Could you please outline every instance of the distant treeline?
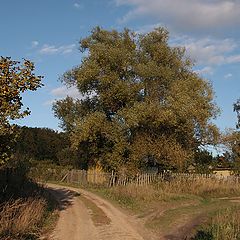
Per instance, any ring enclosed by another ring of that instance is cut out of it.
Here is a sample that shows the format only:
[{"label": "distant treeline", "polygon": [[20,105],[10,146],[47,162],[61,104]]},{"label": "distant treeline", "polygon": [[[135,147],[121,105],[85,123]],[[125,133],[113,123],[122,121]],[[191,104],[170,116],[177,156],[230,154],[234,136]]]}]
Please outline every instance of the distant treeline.
[{"label": "distant treeline", "polygon": [[[70,142],[68,133],[58,132],[48,128],[41,128],[19,127],[19,134],[18,139],[15,150],[15,159],[18,161],[30,161],[42,165],[48,164],[52,164],[62,166],[69,166],[80,169],[87,169],[92,166],[91,158],[88,154],[87,148],[83,153],[79,150],[73,150],[70,146]],[[226,154],[223,156],[219,156],[213,157],[211,153],[206,150],[197,150],[193,158],[193,163],[197,172],[201,172],[205,173],[209,170],[208,166],[217,167],[231,167],[231,162],[230,157]],[[148,162],[145,167],[151,167],[156,166],[156,164]],[[157,165],[164,170],[166,166]]]},{"label": "distant treeline", "polygon": [[14,157],[17,160],[25,160],[48,161],[56,164],[60,164],[60,160],[59,155],[61,151],[69,146],[69,142],[67,136],[63,133],[55,131],[51,129],[45,128],[18,127],[18,136],[14,152],[15,152]]},{"label": "distant treeline", "polygon": [[18,127],[19,133],[17,143],[15,149],[14,158],[19,161],[30,161],[42,163],[45,162],[52,163],[57,165],[66,166],[71,166],[77,168],[86,169],[88,165],[86,161],[80,153],[70,148],[69,134],[63,132],[59,132],[48,128],[34,128],[23,126],[25,127]]},{"label": "distant treeline", "polygon": [[26,162],[43,165],[48,164],[46,165],[52,164],[62,166],[66,166],[73,167],[79,169],[87,169],[90,165],[90,160],[82,151],[72,149],[70,145],[69,135],[67,133],[55,131],[55,130],[47,128],[42,128],[23,127],[17,126],[16,130],[18,137],[13,151],[14,153],[13,161],[11,161],[12,166],[14,162],[18,165],[17,163],[21,162],[28,163]]},{"label": "distant treeline", "polygon": [[23,156],[31,158],[38,160],[51,160],[57,163],[59,162],[58,153],[63,149],[69,146],[69,141],[64,133],[59,133],[53,130],[46,128],[38,128],[20,127],[20,132],[17,143],[16,148],[16,156]]}]

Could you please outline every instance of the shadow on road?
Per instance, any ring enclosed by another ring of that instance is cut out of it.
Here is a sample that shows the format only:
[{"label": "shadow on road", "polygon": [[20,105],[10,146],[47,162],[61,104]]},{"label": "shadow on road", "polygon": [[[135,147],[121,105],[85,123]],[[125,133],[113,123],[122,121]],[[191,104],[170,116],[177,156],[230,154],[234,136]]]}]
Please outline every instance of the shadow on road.
[{"label": "shadow on road", "polygon": [[66,209],[73,204],[74,198],[79,197],[80,195],[80,193],[68,189],[62,188],[57,188],[47,187],[47,189],[52,196],[57,200],[58,204],[57,209],[61,211]]}]

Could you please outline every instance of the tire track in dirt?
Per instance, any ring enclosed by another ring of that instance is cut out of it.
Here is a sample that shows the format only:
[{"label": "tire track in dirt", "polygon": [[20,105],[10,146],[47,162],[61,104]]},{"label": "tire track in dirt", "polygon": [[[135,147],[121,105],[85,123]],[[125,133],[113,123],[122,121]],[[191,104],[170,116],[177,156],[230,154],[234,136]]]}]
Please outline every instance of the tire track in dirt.
[{"label": "tire track in dirt", "polygon": [[64,187],[52,184],[48,184],[51,193],[55,196],[59,203],[60,207],[60,216],[56,227],[50,239],[57,240],[122,240],[144,240],[144,239],[133,226],[129,216],[124,214],[107,201],[92,193],[82,189],[68,187]]},{"label": "tire track in dirt", "polygon": [[56,187],[52,187],[48,189],[55,198],[56,198],[59,203],[59,219],[55,229],[51,235],[49,239],[52,240],[95,240],[97,235],[92,221],[87,209],[84,204],[79,198],[77,193],[73,191],[64,188]]}]

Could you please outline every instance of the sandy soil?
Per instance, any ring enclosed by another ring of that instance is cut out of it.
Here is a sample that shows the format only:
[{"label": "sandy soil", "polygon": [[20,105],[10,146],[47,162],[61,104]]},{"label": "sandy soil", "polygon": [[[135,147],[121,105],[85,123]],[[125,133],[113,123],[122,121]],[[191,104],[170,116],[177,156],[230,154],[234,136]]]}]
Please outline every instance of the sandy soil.
[{"label": "sandy soil", "polygon": [[63,187],[52,184],[48,184],[49,189],[59,202],[60,208],[60,216],[56,227],[50,238],[54,240],[138,240],[151,239],[149,238],[143,237],[142,232],[141,235],[139,229],[142,226],[137,226],[137,222],[134,223],[134,221],[131,216],[126,215],[112,205],[112,204],[96,195],[85,190],[68,187]]}]

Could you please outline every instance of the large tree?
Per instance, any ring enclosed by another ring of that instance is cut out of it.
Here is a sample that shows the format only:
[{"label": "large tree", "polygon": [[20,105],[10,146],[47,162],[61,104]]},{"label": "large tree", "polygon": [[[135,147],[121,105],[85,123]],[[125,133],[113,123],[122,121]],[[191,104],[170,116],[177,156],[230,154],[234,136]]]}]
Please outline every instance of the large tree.
[{"label": "large tree", "polygon": [[137,34],[126,29],[122,32],[104,30],[98,27],[92,30],[91,36],[80,40],[80,50],[85,54],[80,65],[65,73],[62,80],[67,86],[76,86],[84,99],[75,100],[69,97],[56,102],[53,108],[56,116],[61,120],[62,127],[70,133],[72,146],[82,151],[82,156],[89,160],[89,164],[98,164],[109,170],[111,169],[120,170],[138,169],[146,165],[150,161],[154,161],[162,165],[180,168],[191,158],[193,153],[199,146],[213,142],[217,134],[217,128],[209,121],[216,116],[218,110],[213,101],[213,91],[210,83],[202,78],[192,70],[192,61],[186,57],[184,48],[178,47],[169,47],[168,42],[168,32],[163,27],[146,34]]},{"label": "large tree", "polygon": [[0,57],[0,168],[10,158],[12,151],[12,145],[16,137],[16,133],[14,129],[14,125],[10,125],[11,121],[22,118],[30,114],[29,108],[22,110],[23,103],[22,102],[22,93],[29,90],[34,91],[41,86],[41,77],[34,74],[34,64],[28,60],[24,60],[22,64],[20,62],[11,60],[11,58],[7,57]]}]

